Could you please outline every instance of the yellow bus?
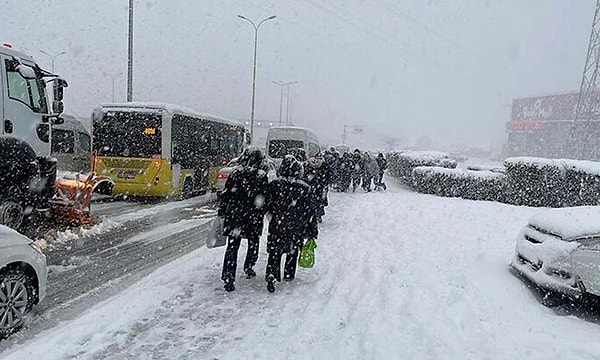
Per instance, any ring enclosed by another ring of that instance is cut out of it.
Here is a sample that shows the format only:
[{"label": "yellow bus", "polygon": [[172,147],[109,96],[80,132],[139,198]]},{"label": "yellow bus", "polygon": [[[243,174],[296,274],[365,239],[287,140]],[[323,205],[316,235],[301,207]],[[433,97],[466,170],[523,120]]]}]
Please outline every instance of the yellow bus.
[{"label": "yellow bus", "polygon": [[211,115],[198,113],[192,110],[169,104],[151,103],[125,103],[104,105],[94,110],[92,121],[93,166],[98,174],[110,177],[114,182],[113,194],[120,195],[159,197],[167,197],[176,196],[189,197],[213,188],[218,170],[241,152],[247,138],[245,129],[241,123]]}]

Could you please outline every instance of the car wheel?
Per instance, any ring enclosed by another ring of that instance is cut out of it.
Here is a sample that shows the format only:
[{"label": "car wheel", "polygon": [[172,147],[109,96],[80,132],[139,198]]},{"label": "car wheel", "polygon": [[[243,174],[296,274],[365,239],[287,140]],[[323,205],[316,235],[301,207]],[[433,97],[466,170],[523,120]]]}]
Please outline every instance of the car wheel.
[{"label": "car wheel", "polygon": [[18,229],[23,224],[24,216],[24,210],[22,206],[18,203],[12,200],[6,200],[0,204],[0,224],[5,225],[9,227],[14,229]]},{"label": "car wheel", "polygon": [[22,270],[8,270],[0,273],[0,338],[3,338],[17,331],[23,327],[25,316],[31,311],[34,301],[35,290],[33,284],[32,279],[26,275]]}]

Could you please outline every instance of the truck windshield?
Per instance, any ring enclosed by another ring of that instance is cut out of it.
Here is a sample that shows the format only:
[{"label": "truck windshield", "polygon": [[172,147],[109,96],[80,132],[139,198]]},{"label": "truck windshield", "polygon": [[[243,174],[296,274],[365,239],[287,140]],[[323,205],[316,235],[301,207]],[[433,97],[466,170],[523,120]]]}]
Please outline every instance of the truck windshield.
[{"label": "truck windshield", "polygon": [[290,154],[294,150],[299,148],[303,148],[303,142],[298,140],[270,140],[269,143],[268,155],[273,158],[283,158],[285,155]]},{"label": "truck windshield", "polygon": [[99,156],[148,158],[161,155],[161,123],[162,115],[154,113],[124,112],[106,112],[101,119],[94,121],[93,128],[93,148]]}]

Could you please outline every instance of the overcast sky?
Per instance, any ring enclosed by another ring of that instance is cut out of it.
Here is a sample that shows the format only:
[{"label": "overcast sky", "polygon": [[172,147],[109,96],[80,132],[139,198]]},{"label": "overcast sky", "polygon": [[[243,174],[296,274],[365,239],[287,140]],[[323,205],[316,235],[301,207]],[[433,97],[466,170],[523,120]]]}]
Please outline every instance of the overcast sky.
[{"label": "overcast sky", "polygon": [[[349,145],[382,147],[384,137],[403,138],[408,144],[428,133],[440,147],[447,144],[473,144],[485,147],[502,140],[512,97],[577,90],[580,83],[594,10],[595,0],[475,0],[453,1],[431,0],[169,0],[135,0],[135,100],[169,102],[235,119],[249,118],[251,103],[253,32],[252,26],[236,17],[239,13],[257,20],[276,14],[277,19],[264,24],[259,31],[256,118],[278,123],[280,88],[271,81],[299,81],[292,89],[292,121],[297,125],[313,128],[325,143],[339,143],[343,125],[362,125],[365,133],[348,137]],[[45,68],[50,68],[50,60],[38,50],[51,53],[68,52],[56,59],[55,70],[69,81],[66,97],[67,111],[87,117],[97,104],[112,101],[111,83],[114,75],[117,101],[125,100],[127,63],[127,0],[0,0],[0,41],[12,43],[16,49],[28,52]]]}]

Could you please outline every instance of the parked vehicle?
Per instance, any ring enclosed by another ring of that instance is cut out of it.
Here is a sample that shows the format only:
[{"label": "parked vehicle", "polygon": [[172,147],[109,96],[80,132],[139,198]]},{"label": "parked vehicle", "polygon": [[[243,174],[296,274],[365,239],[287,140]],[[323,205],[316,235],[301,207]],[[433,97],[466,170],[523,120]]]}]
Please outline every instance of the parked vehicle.
[{"label": "parked vehicle", "polygon": [[72,115],[64,114],[60,116],[65,121],[61,124],[56,124],[52,125],[51,153],[51,157],[57,159],[57,167],[59,171],[65,171],[85,174],[90,172],[91,168],[91,137],[89,131],[84,127],[79,119]]},{"label": "parked vehicle", "polygon": [[170,104],[150,103],[126,103],[122,104],[109,104],[95,110],[93,116],[93,150],[96,154],[95,163],[97,173],[111,177],[114,182],[114,193],[124,195],[163,197],[175,196],[188,197],[214,187],[217,171],[242,150],[246,136],[244,127],[239,122],[197,112]]},{"label": "parked vehicle", "polygon": [[286,155],[290,154],[299,149],[303,149],[306,153],[308,157],[315,155],[320,149],[320,143],[315,133],[308,129],[297,127],[271,127],[268,131],[266,148],[267,150],[267,156],[275,162],[278,166]]},{"label": "parked vehicle", "polygon": [[[220,169],[217,174],[214,189],[217,193],[221,192],[224,188],[226,182],[229,176],[238,165],[239,158],[236,157],[229,162],[226,167]],[[269,180],[273,179],[276,175],[276,166],[274,161],[267,158],[265,158],[263,162],[263,168],[267,173]]]},{"label": "parked vehicle", "polygon": [[528,225],[522,230],[517,238],[516,250],[511,265],[514,270],[541,288],[577,298],[586,293],[600,296],[600,229],[600,207],[585,206],[579,207],[545,210],[530,219]]},{"label": "parked vehicle", "polygon": [[0,339],[4,338],[17,331],[24,325],[25,318],[32,308],[43,300],[46,294],[47,272],[46,259],[39,247],[32,241],[23,235],[5,226],[0,225]]}]

